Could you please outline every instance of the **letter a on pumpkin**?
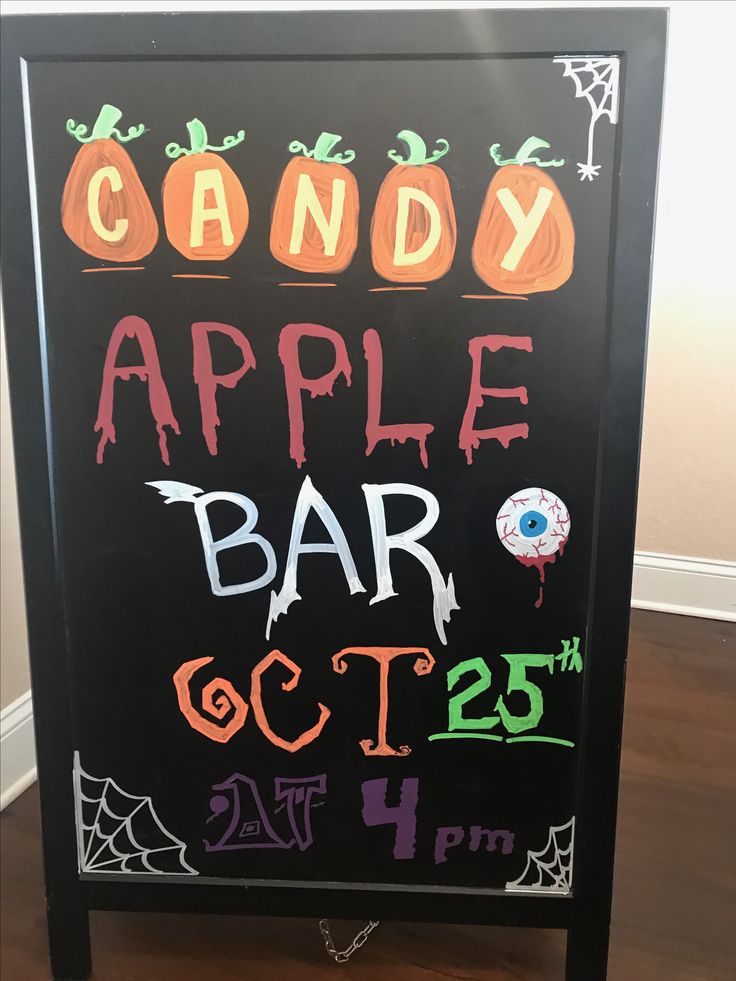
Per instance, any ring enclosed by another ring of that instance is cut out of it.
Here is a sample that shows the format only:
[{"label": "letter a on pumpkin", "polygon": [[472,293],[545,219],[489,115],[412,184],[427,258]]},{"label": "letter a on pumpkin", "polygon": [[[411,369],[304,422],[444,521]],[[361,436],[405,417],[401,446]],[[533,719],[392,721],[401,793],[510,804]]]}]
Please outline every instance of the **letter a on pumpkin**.
[{"label": "letter a on pumpkin", "polygon": [[245,131],[225,137],[222,146],[209,145],[207,131],[203,123],[197,117],[186,123],[191,145],[189,149],[176,143],[169,143],[165,149],[166,156],[174,160],[165,176],[162,189],[165,228],[170,243],[186,258],[191,260],[222,261],[231,256],[243,241],[249,223],[249,209],[246,194],[238,177],[219,153],[243,143]]}]

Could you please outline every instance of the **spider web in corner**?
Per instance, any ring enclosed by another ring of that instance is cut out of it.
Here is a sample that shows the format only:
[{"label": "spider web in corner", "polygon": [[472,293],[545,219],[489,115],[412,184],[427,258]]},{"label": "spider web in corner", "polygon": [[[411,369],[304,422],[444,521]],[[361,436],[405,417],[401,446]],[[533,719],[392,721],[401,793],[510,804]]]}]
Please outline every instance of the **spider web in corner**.
[{"label": "spider web in corner", "polygon": [[169,875],[198,875],[197,871],[188,864],[183,856],[187,845],[166,830],[156,814],[150,797],[133,795],[126,792],[110,777],[98,778],[86,773],[81,765],[79,753],[75,751],[73,772],[79,872]]},{"label": "spider web in corner", "polygon": [[592,181],[600,173],[601,165],[593,163],[594,145],[594,135],[597,122],[604,114],[614,126],[618,119],[620,62],[618,57],[580,57],[560,56],[553,59],[555,64],[563,64],[565,68],[563,77],[572,77],[575,88],[575,97],[587,99],[591,114],[588,132],[586,161],[578,163],[578,171],[581,181]]},{"label": "spider web in corner", "polygon": [[539,851],[528,849],[525,869],[517,879],[506,884],[506,891],[525,892],[537,892],[569,894],[572,887],[572,880],[575,818],[573,817],[563,826],[551,826],[546,846]]}]

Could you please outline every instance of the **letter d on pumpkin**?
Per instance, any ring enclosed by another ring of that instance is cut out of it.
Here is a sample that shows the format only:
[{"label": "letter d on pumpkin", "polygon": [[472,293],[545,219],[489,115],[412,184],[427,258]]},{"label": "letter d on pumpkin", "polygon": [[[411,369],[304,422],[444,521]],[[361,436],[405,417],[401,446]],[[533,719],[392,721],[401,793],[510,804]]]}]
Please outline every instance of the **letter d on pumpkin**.
[{"label": "letter d on pumpkin", "polygon": [[396,135],[408,149],[405,156],[392,149],[387,154],[396,164],[385,177],[378,194],[371,225],[371,245],[373,265],[379,275],[392,282],[428,282],[445,275],[453,260],[456,243],[456,224],[449,182],[443,170],[433,164],[449,151],[447,140],[437,140],[438,149],[428,156],[425,142],[413,131],[403,130]]}]

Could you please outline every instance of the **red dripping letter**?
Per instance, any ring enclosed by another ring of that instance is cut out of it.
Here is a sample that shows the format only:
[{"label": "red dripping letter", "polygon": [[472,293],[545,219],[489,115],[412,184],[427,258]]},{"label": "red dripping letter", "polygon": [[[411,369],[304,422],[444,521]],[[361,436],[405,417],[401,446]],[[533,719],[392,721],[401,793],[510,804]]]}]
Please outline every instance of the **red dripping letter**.
[{"label": "red dripping letter", "polygon": [[496,438],[506,449],[514,438],[528,438],[529,428],[526,423],[519,423],[480,430],[474,428],[476,412],[482,406],[484,397],[505,398],[516,398],[524,405],[528,404],[527,388],[523,386],[512,388],[488,388],[481,386],[480,378],[483,349],[487,349],[494,353],[503,348],[512,348],[529,352],[533,350],[531,336],[518,337],[499,335],[486,335],[472,338],[469,342],[469,351],[472,361],[471,381],[469,395],[459,435],[459,446],[466,454],[468,465],[473,462],[472,456],[473,450],[478,448],[482,439]]},{"label": "red dripping letter", "polygon": [[[117,323],[111,335],[105,359],[98,411],[94,431],[101,433],[97,450],[97,463],[101,465],[106,444],[116,442],[116,432],[113,419],[114,385],[116,377],[126,381],[135,376],[148,384],[149,402],[159,438],[159,447],[162,460],[168,466],[169,458],[165,426],[171,427],[176,434],[180,434],[178,422],[174,416],[167,388],[163,379],[155,343],[149,324],[141,318],[133,315],[123,318]],[[143,364],[134,366],[117,366],[116,362],[120,347],[125,338],[136,338],[143,357]]]},{"label": "red dripping letter", "polygon": [[[217,408],[216,393],[218,385],[232,390],[249,369],[256,367],[255,357],[249,342],[243,333],[234,327],[224,323],[208,322],[192,323],[193,365],[194,380],[198,387],[202,424],[202,430],[210,455],[217,455],[217,428],[220,424]],[[225,374],[214,374],[209,334],[215,332],[222,334],[230,338],[239,349],[243,359],[240,368]]]},{"label": "red dripping letter", "polygon": [[[306,459],[303,437],[304,433],[304,423],[301,396],[302,390],[309,392],[312,398],[324,395],[332,396],[334,383],[340,374],[344,375],[347,385],[351,385],[351,368],[344,340],[337,331],[317,324],[303,323],[285,325],[280,334],[278,351],[284,370],[290,429],[290,455],[300,468]],[[304,377],[301,370],[298,347],[302,336],[317,337],[330,341],[335,351],[335,363],[333,368],[323,376],[313,379]]]},{"label": "red dripping letter", "polygon": [[381,440],[390,439],[392,446],[397,439],[402,444],[408,439],[414,439],[418,442],[421,461],[424,467],[428,468],[428,460],[426,448],[426,439],[434,429],[433,424],[419,423],[409,423],[385,425],[380,423],[382,395],[383,365],[382,348],[379,334],[373,329],[369,329],[364,332],[363,339],[364,354],[368,365],[367,378],[368,401],[366,427],[366,437],[367,441],[366,456],[370,455]]}]

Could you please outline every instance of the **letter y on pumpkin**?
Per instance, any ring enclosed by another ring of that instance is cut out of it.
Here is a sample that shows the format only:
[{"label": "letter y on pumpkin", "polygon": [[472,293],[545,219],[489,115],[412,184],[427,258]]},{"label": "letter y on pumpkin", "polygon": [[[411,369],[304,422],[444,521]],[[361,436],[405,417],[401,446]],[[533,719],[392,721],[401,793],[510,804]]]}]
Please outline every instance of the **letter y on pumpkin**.
[{"label": "letter y on pumpkin", "polygon": [[509,188],[501,188],[496,191],[496,196],[512,223],[516,233],[514,240],[501,261],[501,268],[508,271],[514,271],[537,231],[553,199],[553,192],[548,187],[540,187],[537,191],[536,198],[529,212],[525,214],[514,194]]}]

